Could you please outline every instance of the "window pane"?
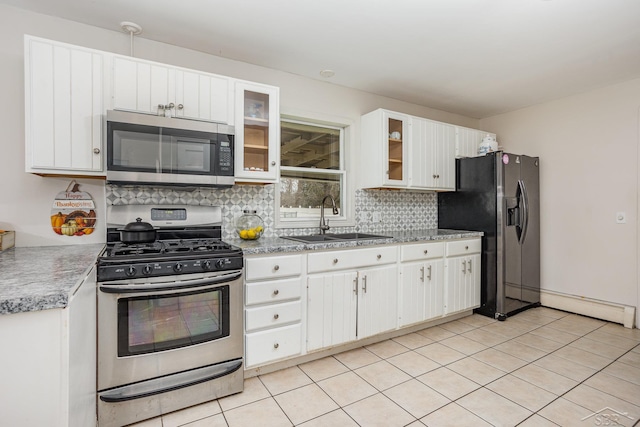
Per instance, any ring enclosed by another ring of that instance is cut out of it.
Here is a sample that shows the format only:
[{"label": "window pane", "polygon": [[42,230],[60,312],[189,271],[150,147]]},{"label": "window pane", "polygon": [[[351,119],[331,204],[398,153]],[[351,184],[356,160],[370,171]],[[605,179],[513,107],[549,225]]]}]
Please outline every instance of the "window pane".
[{"label": "window pane", "polygon": [[[320,215],[320,211],[322,199],[327,195],[331,195],[335,200],[337,206],[341,214],[341,198],[342,174],[327,174],[303,172],[282,171],[280,185],[280,218],[318,218]],[[328,208],[327,215],[331,216],[331,203],[328,199],[325,204]]]},{"label": "window pane", "polygon": [[281,165],[283,166],[328,169],[336,170],[340,168],[340,129],[281,121]]}]

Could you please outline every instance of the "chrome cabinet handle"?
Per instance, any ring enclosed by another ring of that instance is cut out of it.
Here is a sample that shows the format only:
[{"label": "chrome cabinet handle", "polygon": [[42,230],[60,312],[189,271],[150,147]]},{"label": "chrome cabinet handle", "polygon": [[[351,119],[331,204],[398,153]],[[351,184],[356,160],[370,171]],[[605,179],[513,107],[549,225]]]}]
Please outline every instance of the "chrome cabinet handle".
[{"label": "chrome cabinet handle", "polygon": [[277,289],[276,288],[273,292],[273,295],[276,296],[279,294],[279,290]]},{"label": "chrome cabinet handle", "polygon": [[274,162],[273,160],[271,163],[272,166],[275,166],[276,164],[275,160]]},{"label": "chrome cabinet handle", "polygon": [[278,266],[280,265],[275,265],[273,269],[275,270],[273,271],[278,271],[280,267]]},{"label": "chrome cabinet handle", "polygon": [[358,292],[358,277],[356,276],[353,281],[354,285],[353,291],[357,296]]},{"label": "chrome cabinet handle", "polygon": [[428,254],[428,250],[425,249],[423,252],[426,256]]},{"label": "chrome cabinet handle", "polygon": [[274,314],[273,318],[275,319],[273,320],[278,320],[279,318],[279,314],[275,313],[277,314]]},{"label": "chrome cabinet handle", "polygon": [[378,260],[380,260],[382,256],[381,254],[378,254],[377,257]]},{"label": "chrome cabinet handle", "polygon": [[424,272],[425,270],[423,265],[420,269],[420,279],[423,283],[424,281]]},{"label": "chrome cabinet handle", "polygon": [[430,264],[428,267],[428,273],[427,277],[430,281],[432,278],[432,267]]},{"label": "chrome cabinet handle", "polygon": [[468,261],[468,272],[471,273],[472,273],[472,261],[470,258]]},{"label": "chrome cabinet handle", "polygon": [[338,263],[338,259],[336,258],[334,259],[333,260],[333,264],[337,264]]},{"label": "chrome cabinet handle", "polygon": [[367,275],[363,276],[363,290],[365,294],[367,291],[367,276],[365,276]]},{"label": "chrome cabinet handle", "polygon": [[178,104],[177,108],[180,110],[182,110],[184,108],[183,104]]},{"label": "chrome cabinet handle", "polygon": [[278,349],[279,348],[279,344],[278,343],[274,343],[274,349]]},{"label": "chrome cabinet handle", "polygon": [[467,262],[468,261],[464,260],[462,262],[462,272],[466,274],[466,266]]},{"label": "chrome cabinet handle", "polygon": [[101,150],[98,148],[94,148],[93,151],[94,154],[100,154]]}]

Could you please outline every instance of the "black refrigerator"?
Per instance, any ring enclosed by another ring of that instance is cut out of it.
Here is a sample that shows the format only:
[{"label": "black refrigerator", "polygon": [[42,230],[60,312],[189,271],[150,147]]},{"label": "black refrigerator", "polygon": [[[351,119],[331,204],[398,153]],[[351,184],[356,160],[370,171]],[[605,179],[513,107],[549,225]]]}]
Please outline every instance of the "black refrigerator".
[{"label": "black refrigerator", "polygon": [[504,321],[508,316],[528,308],[540,305],[540,244],[539,191],[539,158],[497,151],[479,157],[456,159],[456,192],[438,193],[438,228],[483,231],[482,244],[481,306],[475,312]]}]

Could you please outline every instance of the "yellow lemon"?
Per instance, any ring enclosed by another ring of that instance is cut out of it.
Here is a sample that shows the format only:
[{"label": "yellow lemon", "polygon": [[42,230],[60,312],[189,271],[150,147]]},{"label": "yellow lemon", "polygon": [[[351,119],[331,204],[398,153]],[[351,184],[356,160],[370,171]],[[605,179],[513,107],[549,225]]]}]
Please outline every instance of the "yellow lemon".
[{"label": "yellow lemon", "polygon": [[248,239],[248,230],[244,229],[240,231],[239,234],[242,239]]},{"label": "yellow lemon", "polygon": [[261,226],[257,226],[256,228],[255,226],[256,233],[259,233],[263,231],[263,227]]},{"label": "yellow lemon", "polygon": [[255,230],[251,229],[247,231],[247,238],[250,239],[254,239],[256,238],[256,234]]}]

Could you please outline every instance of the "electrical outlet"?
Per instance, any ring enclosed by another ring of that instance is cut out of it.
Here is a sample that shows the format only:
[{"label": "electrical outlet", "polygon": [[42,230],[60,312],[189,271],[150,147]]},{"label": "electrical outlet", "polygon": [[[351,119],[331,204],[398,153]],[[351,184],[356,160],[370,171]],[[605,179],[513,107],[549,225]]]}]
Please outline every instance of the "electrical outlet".
[{"label": "electrical outlet", "polygon": [[627,223],[626,222],[626,213],[624,212],[617,212],[616,215],[616,223],[621,224]]},{"label": "electrical outlet", "polygon": [[373,213],[373,223],[377,223],[381,222],[381,217],[380,212],[376,212],[378,211],[374,212]]}]

